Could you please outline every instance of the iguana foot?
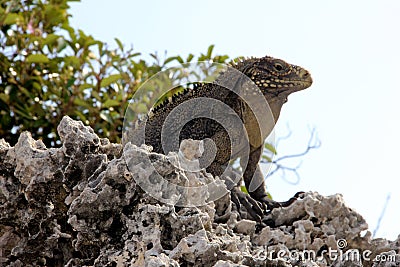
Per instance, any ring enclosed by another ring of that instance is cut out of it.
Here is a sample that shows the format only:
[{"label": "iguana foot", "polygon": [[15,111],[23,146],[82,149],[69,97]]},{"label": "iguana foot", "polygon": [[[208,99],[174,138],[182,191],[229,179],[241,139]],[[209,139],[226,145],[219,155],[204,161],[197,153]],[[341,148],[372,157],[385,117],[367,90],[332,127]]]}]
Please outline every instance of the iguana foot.
[{"label": "iguana foot", "polygon": [[271,211],[276,208],[284,207],[288,207],[298,199],[303,197],[304,192],[298,192],[292,197],[288,201],[282,202],[278,202],[273,200],[266,196],[265,196],[258,200],[256,200],[248,194],[241,191],[238,187],[234,187],[231,191],[231,199],[235,204],[239,212],[243,205],[248,215],[257,222],[262,223],[262,218]]},{"label": "iguana foot", "polygon": [[288,200],[284,202],[278,202],[273,200],[266,196],[262,197],[260,200],[261,202],[265,204],[270,211],[274,209],[274,208],[287,207],[291,205],[293,203],[300,198],[302,198],[305,192],[301,191],[299,192],[298,192],[292,197]]},{"label": "iguana foot", "polygon": [[[298,192],[292,197],[288,200],[284,202],[278,202],[273,200],[267,196],[265,196],[258,200],[256,200],[250,196],[240,191],[241,193],[245,195],[245,199],[241,201],[245,207],[249,212],[251,216],[255,219],[256,215],[262,217],[276,208],[287,207],[294,203],[294,202],[300,198],[303,198],[303,196],[305,192],[302,191]],[[248,205],[245,201],[252,203],[250,204],[252,205]],[[264,209],[260,208],[263,207]]]},{"label": "iguana foot", "polygon": [[264,196],[259,199],[260,202],[266,205],[267,210],[271,210],[275,208],[279,208],[282,207],[282,204],[279,202],[273,200],[267,196]]},{"label": "iguana foot", "polygon": [[293,203],[300,198],[300,199],[304,197],[305,192],[301,191],[299,192],[298,192],[292,197],[287,201],[283,202],[280,202],[281,206],[283,207],[287,207],[291,205]]},{"label": "iguana foot", "polygon": [[248,215],[256,221],[261,223],[261,218],[262,218],[264,214],[262,206],[263,206],[262,203],[258,202],[255,200],[249,195],[241,191],[238,187],[234,187],[231,191],[231,198],[233,202],[234,202],[239,212],[241,210],[241,206],[244,206],[246,210]]}]

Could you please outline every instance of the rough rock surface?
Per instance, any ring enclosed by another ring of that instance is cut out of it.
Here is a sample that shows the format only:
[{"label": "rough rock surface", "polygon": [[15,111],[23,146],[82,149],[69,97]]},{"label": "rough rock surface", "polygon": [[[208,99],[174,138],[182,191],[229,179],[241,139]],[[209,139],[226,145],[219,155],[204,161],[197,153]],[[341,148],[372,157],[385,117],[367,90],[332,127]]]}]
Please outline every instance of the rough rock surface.
[{"label": "rough rock surface", "polygon": [[[274,209],[268,216],[269,226],[258,226],[255,222],[244,219],[231,203],[229,194],[215,202],[206,203],[199,207],[181,207],[167,204],[152,197],[136,183],[138,178],[148,181],[154,187],[161,186],[155,172],[161,175],[164,181],[183,186],[203,185],[215,180],[221,186],[221,181],[202,170],[193,170],[184,166],[187,162],[179,155],[171,154],[167,156],[152,153],[149,147],[137,147],[129,144],[124,147],[99,138],[90,127],[85,127],[82,123],[65,117],[57,128],[63,144],[61,148],[47,149],[41,141],[33,140],[28,132],[23,133],[14,148],[0,139],[0,266],[216,266],[220,267],[245,266],[398,266],[400,262],[400,235],[397,240],[373,239],[362,216],[346,206],[340,194],[325,197],[311,191],[287,208]],[[198,142],[185,142],[181,153],[189,152],[188,159],[195,160],[196,152],[191,145],[197,146]],[[207,192],[188,191],[186,198],[203,197]],[[183,193],[177,190],[161,197],[170,199]],[[218,209],[226,212],[224,220],[218,219]],[[152,166],[142,164],[149,157]]]}]

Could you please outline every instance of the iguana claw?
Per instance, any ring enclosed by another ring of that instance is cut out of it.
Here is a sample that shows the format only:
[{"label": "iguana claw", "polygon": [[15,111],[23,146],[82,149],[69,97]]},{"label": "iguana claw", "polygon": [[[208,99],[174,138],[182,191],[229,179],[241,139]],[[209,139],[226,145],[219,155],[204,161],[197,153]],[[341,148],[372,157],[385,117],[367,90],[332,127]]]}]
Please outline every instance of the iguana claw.
[{"label": "iguana claw", "polygon": [[236,187],[231,190],[231,198],[232,200],[235,204],[238,210],[240,210],[242,204],[244,206],[247,212],[250,216],[252,218],[256,221],[261,223],[261,218],[262,218],[264,214],[263,209],[259,206],[261,205],[262,207],[262,203],[260,203],[255,200],[249,195],[241,191]]},{"label": "iguana claw", "polygon": [[292,197],[288,200],[284,202],[280,202],[281,206],[283,207],[287,207],[291,205],[293,203],[300,198],[303,198],[303,194],[304,196],[305,192],[301,191],[299,192],[298,192]]},{"label": "iguana claw", "polygon": [[262,218],[269,212],[276,208],[287,207],[294,203],[297,199],[301,198],[304,192],[298,192],[292,197],[288,201],[282,202],[278,202],[273,200],[266,196],[262,198],[258,201],[253,198],[249,195],[241,191],[236,187],[231,190],[231,198],[239,211],[242,205],[246,210],[248,215],[253,219],[258,222],[262,223]]}]

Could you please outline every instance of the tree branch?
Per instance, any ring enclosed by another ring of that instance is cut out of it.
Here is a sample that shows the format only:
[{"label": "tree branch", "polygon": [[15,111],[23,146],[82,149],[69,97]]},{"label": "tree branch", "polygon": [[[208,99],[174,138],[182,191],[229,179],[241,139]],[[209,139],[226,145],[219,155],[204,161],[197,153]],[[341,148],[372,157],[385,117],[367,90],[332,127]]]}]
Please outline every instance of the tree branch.
[{"label": "tree branch", "polygon": [[[284,163],[286,160],[300,158],[308,154],[311,150],[319,148],[322,145],[316,134],[315,128],[312,128],[309,140],[307,146],[304,151],[294,154],[290,155],[286,155],[278,158],[271,161],[265,160],[266,159],[261,160],[261,163],[269,163],[273,165],[273,169],[266,175],[266,179],[277,173],[281,173],[281,177],[289,183],[294,185],[298,184],[300,180],[300,176],[298,170],[302,164],[301,160],[295,167],[291,167]],[[287,139],[293,134],[288,126],[288,134],[282,137],[278,138],[276,143],[276,147],[278,146],[279,142]],[[286,177],[288,177],[287,173],[292,173],[296,177],[295,181],[291,181]]]}]

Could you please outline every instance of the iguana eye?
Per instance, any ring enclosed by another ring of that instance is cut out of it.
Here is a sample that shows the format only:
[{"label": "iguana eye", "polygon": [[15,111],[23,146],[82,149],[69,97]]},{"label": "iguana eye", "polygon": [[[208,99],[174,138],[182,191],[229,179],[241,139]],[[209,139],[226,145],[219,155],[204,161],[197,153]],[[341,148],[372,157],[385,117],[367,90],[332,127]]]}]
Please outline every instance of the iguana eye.
[{"label": "iguana eye", "polygon": [[281,71],[285,68],[284,67],[281,63],[276,62],[275,64],[274,62],[274,66],[275,70],[280,72]]}]

